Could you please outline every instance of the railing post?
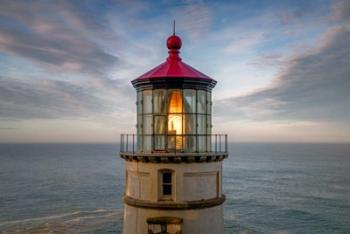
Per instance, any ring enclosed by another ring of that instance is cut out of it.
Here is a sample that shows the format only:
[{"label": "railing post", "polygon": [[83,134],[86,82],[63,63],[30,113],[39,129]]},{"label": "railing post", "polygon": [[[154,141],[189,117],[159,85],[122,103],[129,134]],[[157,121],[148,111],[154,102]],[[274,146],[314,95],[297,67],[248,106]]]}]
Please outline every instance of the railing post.
[{"label": "railing post", "polygon": [[217,134],[215,134],[215,153],[217,153]]},{"label": "railing post", "polygon": [[221,142],[222,144],[221,139],[222,134],[219,134],[219,150],[220,154],[222,151]]},{"label": "railing post", "polygon": [[120,152],[123,152],[123,142],[124,134],[121,134],[120,141]]},{"label": "railing post", "polygon": [[228,141],[227,143],[228,137],[226,133],[225,135],[225,153],[229,152],[228,151]]},{"label": "railing post", "polygon": [[126,134],[126,152],[128,152],[128,138],[129,134]]},{"label": "railing post", "polygon": [[134,142],[135,134],[131,135],[133,136],[133,144],[132,142],[133,146],[133,154],[135,152],[134,145],[135,145]]}]

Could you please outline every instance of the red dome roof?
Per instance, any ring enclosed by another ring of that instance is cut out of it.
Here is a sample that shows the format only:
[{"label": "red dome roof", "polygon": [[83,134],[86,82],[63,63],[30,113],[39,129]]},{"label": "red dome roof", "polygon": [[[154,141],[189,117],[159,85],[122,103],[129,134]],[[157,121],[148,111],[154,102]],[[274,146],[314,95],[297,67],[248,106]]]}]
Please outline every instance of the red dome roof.
[{"label": "red dome roof", "polygon": [[169,50],[169,55],[166,61],[156,67],[145,73],[136,79],[135,80],[149,79],[158,78],[189,78],[205,80],[214,80],[192,67],[181,61],[179,54],[179,50],[182,44],[180,37],[179,37],[174,34],[167,39],[167,46]]}]

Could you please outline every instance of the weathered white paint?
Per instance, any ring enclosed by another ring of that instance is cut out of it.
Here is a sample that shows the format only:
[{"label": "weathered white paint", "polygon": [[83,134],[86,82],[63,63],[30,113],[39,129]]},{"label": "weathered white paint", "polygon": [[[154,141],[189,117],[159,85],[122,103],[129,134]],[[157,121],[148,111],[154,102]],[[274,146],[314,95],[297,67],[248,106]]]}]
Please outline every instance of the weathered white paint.
[{"label": "weathered white paint", "polygon": [[[173,171],[173,202],[199,201],[199,200],[216,198],[222,195],[222,161],[217,162],[199,163],[147,163],[131,161],[126,161],[126,179],[125,194],[130,197],[152,202],[163,202],[160,200],[159,177],[159,171],[165,169],[169,169]],[[223,214],[222,205],[209,208],[189,210],[163,210],[138,208],[125,204],[124,215],[123,234],[147,234],[147,224],[146,219],[153,217],[170,216],[183,218],[183,223],[181,226],[183,234],[204,233],[223,233]],[[175,225],[170,228],[174,230],[179,226]]]},{"label": "weathered white paint", "polygon": [[[146,221],[147,218],[151,217],[168,216],[179,217],[183,218],[182,230],[182,234],[223,234],[223,210],[222,206],[218,206],[210,208],[203,209],[189,210],[179,210],[175,211],[171,210],[156,210],[137,208],[131,206],[125,205],[124,212],[123,234],[147,234],[148,227]],[[170,231],[168,228],[168,232]]]}]

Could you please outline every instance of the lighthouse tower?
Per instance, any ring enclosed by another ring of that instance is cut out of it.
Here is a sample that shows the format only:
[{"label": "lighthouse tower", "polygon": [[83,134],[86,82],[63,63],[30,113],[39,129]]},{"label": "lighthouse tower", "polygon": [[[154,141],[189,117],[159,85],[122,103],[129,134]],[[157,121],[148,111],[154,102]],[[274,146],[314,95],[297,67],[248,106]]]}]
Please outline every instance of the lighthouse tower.
[{"label": "lighthouse tower", "polygon": [[120,154],[125,161],[125,181],[123,234],[164,234],[168,233],[175,234],[214,234],[223,233],[223,204],[225,197],[222,192],[222,162],[228,156],[227,147],[227,135],[221,134],[212,134],[212,106],[211,93],[216,81],[183,62],[179,55],[182,43],[180,38],[175,33],[167,39],[169,55],[165,62],[133,80],[132,84],[137,91],[137,134],[122,134]]}]

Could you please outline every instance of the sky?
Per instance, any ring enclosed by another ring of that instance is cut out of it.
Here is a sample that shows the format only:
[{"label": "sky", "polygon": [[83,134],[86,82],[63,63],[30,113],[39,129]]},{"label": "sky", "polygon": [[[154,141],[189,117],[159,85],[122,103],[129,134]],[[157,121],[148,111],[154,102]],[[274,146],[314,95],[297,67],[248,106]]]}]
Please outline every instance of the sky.
[{"label": "sky", "polygon": [[167,56],[166,39],[172,32],[172,20],[176,19],[176,32],[182,39],[181,57],[183,61],[218,81],[213,91],[213,133],[228,133],[231,142],[350,142],[350,1],[345,0],[267,1],[250,0],[234,1],[82,1],[39,1],[0,0],[0,142],[23,142],[27,143],[44,142],[118,142],[120,133],[135,133],[136,116],[135,91],[130,81],[164,61]]}]

